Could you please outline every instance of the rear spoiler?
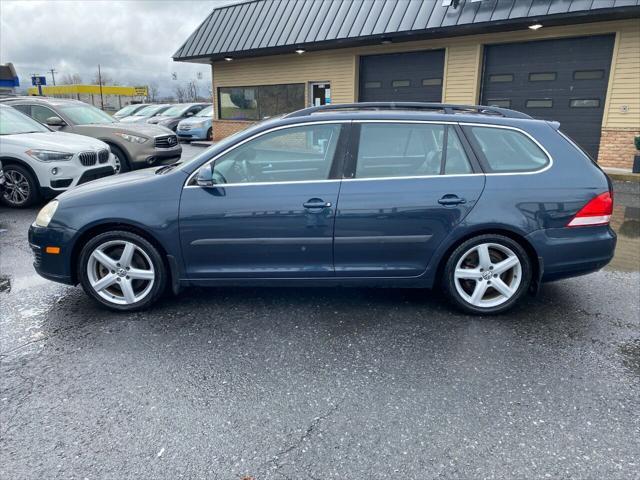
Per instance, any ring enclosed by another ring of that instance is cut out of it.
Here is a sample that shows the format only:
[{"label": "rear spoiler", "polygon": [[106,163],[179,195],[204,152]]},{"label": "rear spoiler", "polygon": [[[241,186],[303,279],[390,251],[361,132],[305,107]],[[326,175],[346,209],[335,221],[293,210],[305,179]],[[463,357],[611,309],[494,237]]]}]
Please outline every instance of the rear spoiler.
[{"label": "rear spoiler", "polygon": [[560,126],[560,122],[556,121],[547,121],[548,124],[555,130],[559,130]]}]

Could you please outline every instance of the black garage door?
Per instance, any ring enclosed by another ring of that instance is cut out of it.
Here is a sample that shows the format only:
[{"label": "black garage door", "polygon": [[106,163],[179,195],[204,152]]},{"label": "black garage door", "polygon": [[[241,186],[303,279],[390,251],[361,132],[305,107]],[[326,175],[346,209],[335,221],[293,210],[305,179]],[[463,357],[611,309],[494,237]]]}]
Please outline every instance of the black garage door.
[{"label": "black garage door", "polygon": [[365,56],[361,57],[360,66],[360,74],[359,97],[360,101],[408,101],[441,102],[442,98],[442,86],[444,63],[444,50]]},{"label": "black garage door", "polygon": [[485,50],[482,89],[482,104],[501,106],[525,112],[533,117],[559,121],[562,129],[595,158],[597,158],[604,107],[614,42],[614,35],[587,37],[486,46]]}]

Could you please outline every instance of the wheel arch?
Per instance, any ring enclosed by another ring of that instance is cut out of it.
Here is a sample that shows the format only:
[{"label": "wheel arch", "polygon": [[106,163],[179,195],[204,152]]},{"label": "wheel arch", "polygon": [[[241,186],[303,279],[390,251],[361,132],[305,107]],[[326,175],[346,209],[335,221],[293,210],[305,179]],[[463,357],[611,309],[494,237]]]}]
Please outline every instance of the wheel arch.
[{"label": "wheel arch", "polygon": [[77,272],[80,253],[82,249],[90,239],[100,234],[116,230],[127,231],[138,235],[150,242],[153,246],[157,248],[163,260],[167,275],[171,283],[174,279],[175,272],[172,265],[170,265],[167,250],[157,238],[147,230],[137,225],[123,221],[111,221],[92,225],[81,232],[75,241],[73,245],[70,257],[71,262],[70,271],[73,284],[79,283],[77,276]]},{"label": "wheel arch", "polygon": [[125,156],[127,161],[131,164],[131,156],[127,149],[121,144],[120,144],[109,137],[106,138],[98,138],[98,140],[100,140],[107,144],[110,148],[111,150],[114,146],[115,147],[122,151]]},{"label": "wheel arch", "polygon": [[440,283],[447,261],[454,250],[460,245],[471,238],[482,235],[490,234],[501,235],[509,238],[517,242],[524,249],[528,256],[532,267],[532,281],[531,290],[537,291],[543,271],[543,266],[541,257],[539,257],[535,248],[523,233],[514,230],[504,226],[486,226],[471,230],[456,238],[449,242],[439,258],[435,271],[433,283],[435,285]]},{"label": "wheel arch", "polygon": [[19,165],[24,168],[27,169],[37,183],[37,188],[42,188],[40,181],[36,173],[30,165],[25,161],[15,157],[7,156],[0,156],[0,163],[2,163],[4,169],[6,165],[15,164]]}]

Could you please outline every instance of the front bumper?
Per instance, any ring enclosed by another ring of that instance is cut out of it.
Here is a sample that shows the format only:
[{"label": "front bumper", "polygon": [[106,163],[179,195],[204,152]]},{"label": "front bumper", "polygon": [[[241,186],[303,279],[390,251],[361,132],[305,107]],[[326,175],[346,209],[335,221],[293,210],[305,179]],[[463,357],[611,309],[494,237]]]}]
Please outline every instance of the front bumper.
[{"label": "front bumper", "polygon": [[199,140],[204,140],[207,138],[207,134],[209,127],[205,127],[198,128],[192,128],[192,127],[188,130],[181,130],[179,127],[176,132],[180,139]]},{"label": "front bumper", "polygon": [[177,161],[181,158],[182,148],[177,142],[176,145],[169,148],[156,148],[155,146],[145,147],[143,143],[141,148],[135,151],[132,156],[134,168],[146,168],[151,166],[171,164]]},{"label": "front bumper", "polygon": [[[37,273],[41,276],[49,280],[70,285],[74,284],[71,268],[71,251],[72,241],[77,232],[73,230],[69,229],[45,228],[31,225],[28,234],[28,240],[34,256],[34,261],[33,265]],[[46,253],[46,247],[53,246],[60,247],[60,254],[50,254]]]},{"label": "front bumper", "polygon": [[617,238],[615,232],[608,226],[596,226],[594,227],[566,228],[547,229],[535,231],[526,237],[533,246],[538,254],[543,259],[544,269],[542,276],[542,282],[557,280],[591,273],[601,269],[611,261],[614,255]]}]

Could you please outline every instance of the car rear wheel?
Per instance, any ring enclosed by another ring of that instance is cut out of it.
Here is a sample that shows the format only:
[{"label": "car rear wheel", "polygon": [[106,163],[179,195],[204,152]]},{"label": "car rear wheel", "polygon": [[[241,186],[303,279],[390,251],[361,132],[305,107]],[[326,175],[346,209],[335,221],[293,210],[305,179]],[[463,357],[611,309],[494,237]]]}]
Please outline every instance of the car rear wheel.
[{"label": "car rear wheel", "polygon": [[27,207],[37,202],[40,197],[38,184],[31,173],[25,168],[17,164],[9,164],[4,166],[5,180],[5,189],[1,196],[3,203],[11,207],[18,208],[22,208]]},{"label": "car rear wheel", "polygon": [[520,244],[506,236],[489,234],[475,237],[464,242],[453,251],[445,267],[444,288],[452,302],[467,313],[480,314],[497,314],[511,309],[528,290],[532,276],[531,263],[527,254]]},{"label": "car rear wheel", "polygon": [[158,249],[141,236],[128,231],[114,231],[99,235],[92,239],[83,247],[78,266],[78,277],[85,292],[104,306],[116,311],[133,311],[147,308],[161,296],[166,286],[166,269]]},{"label": "car rear wheel", "polygon": [[110,147],[113,154],[115,158],[115,174],[118,174],[130,171],[131,169],[127,158],[125,153],[118,147],[111,145]]}]

